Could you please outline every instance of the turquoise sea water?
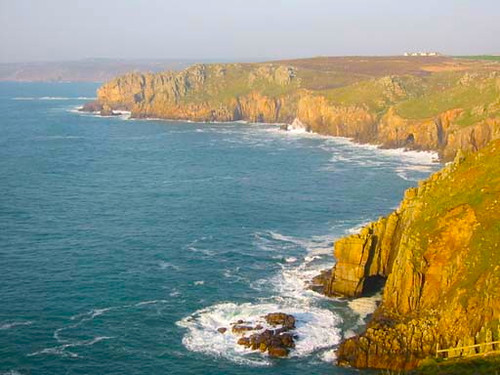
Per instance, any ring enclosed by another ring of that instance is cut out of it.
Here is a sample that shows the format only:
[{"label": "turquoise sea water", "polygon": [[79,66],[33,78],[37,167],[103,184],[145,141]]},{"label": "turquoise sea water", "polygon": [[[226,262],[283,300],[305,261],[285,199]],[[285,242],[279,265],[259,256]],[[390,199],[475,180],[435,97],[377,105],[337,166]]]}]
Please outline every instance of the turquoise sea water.
[{"label": "turquoise sea water", "polygon": [[[357,146],[345,140],[302,134],[287,134],[272,125],[242,124],[212,124],[125,120],[126,116],[107,118],[76,113],[73,109],[95,95],[96,84],[0,83],[0,363],[0,374],[255,374],[305,374],[351,374],[359,371],[333,367],[334,350],[341,338],[360,330],[367,315],[374,309],[376,297],[347,301],[327,299],[305,289],[305,281],[333,263],[331,246],[334,239],[353,231],[359,225],[387,213],[398,204],[404,190],[437,168],[429,155],[378,150],[373,147]],[[239,319],[254,321],[272,311],[286,311],[297,316],[298,346],[288,359],[271,359],[235,346],[236,337],[215,330]]]}]

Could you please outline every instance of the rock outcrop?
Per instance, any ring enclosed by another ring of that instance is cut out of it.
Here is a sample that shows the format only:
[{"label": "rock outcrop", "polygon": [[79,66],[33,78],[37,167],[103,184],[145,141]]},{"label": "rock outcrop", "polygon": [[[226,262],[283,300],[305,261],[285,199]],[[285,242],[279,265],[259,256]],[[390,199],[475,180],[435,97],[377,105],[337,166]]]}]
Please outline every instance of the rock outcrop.
[{"label": "rock outcrop", "polygon": [[476,153],[465,156],[459,152],[455,161],[414,188],[408,190],[399,208],[391,214],[363,228],[360,233],[336,241],[334,253],[337,263],[332,271],[315,280],[323,283],[323,291],[329,295],[360,296],[374,275],[386,278],[382,302],[365,332],[342,343],[338,351],[338,364],[365,368],[412,369],[428,356],[434,355],[437,345],[442,348],[471,345],[500,339],[500,141],[496,140]]},{"label": "rock outcrop", "polygon": [[[233,334],[243,336],[237,340],[238,344],[255,351],[259,351],[263,353],[267,352],[270,357],[286,357],[295,346],[295,342],[296,336],[293,332],[296,323],[295,318],[291,315],[279,312],[266,314],[263,318],[269,328],[264,328],[262,324],[252,325],[251,323],[240,320],[231,324],[232,326],[231,331]],[[222,327],[217,329],[220,334],[225,334],[228,328]],[[244,335],[250,332],[249,336]]]}]

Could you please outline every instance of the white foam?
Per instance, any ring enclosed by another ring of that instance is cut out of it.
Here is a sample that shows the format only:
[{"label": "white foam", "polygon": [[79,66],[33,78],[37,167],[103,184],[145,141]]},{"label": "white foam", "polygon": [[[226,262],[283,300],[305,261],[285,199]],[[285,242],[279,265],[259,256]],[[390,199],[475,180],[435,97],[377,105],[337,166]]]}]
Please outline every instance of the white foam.
[{"label": "white foam", "polygon": [[166,300],[153,300],[149,301],[143,301],[135,304],[136,307],[139,307],[148,305],[152,305],[168,303],[168,301]]},{"label": "white foam", "polygon": [[48,96],[44,96],[42,97],[15,97],[11,99],[16,100],[37,100],[48,101],[46,100],[55,101],[76,100],[94,100],[98,98],[92,97],[87,97],[83,96],[75,97],[62,97]]},{"label": "white foam", "polygon": [[315,263],[304,262],[297,266],[283,267],[282,271],[278,274],[269,282],[273,287],[281,296],[294,299],[295,300],[301,300],[307,303],[311,302],[311,298],[324,299],[325,297],[309,289],[310,284],[312,279],[324,270],[333,266],[333,258]]},{"label": "white foam", "polygon": [[159,266],[162,270],[171,269],[176,270],[176,271],[180,270],[180,267],[170,262],[162,261],[159,262]]},{"label": "white foam", "polygon": [[123,120],[127,120],[131,119],[131,113],[130,111],[120,110],[113,110],[113,115],[101,115],[100,111],[96,111],[90,112],[86,111],[82,111],[83,107],[79,106],[68,109],[68,112],[77,114],[83,116],[91,117],[104,118],[117,118]]},{"label": "white foam", "polygon": [[223,335],[216,330],[221,327],[230,328],[231,323],[242,320],[251,325],[262,325],[263,329],[270,328],[262,317],[268,313],[280,311],[293,315],[296,319],[296,328],[293,332],[297,334],[296,346],[289,356],[304,357],[315,351],[337,345],[340,339],[340,332],[337,326],[342,320],[330,310],[296,304],[261,303],[256,304],[246,303],[242,304],[222,303],[200,310],[178,322],[177,325],[186,328],[187,332],[183,339],[183,344],[191,351],[200,352],[218,357],[222,356],[235,362],[256,366],[269,365],[270,361],[266,356],[252,351],[237,344],[240,335],[233,334],[229,328]]},{"label": "white foam", "polygon": [[322,256],[318,255],[312,255],[310,256],[305,256],[304,259],[306,263],[309,263],[319,259],[322,259]]},{"label": "white foam", "polygon": [[336,353],[337,352],[333,349],[329,350],[328,350],[322,353],[320,357],[322,361],[326,362],[331,363],[335,362],[337,358]]},{"label": "white foam", "polygon": [[344,335],[344,339],[346,339],[356,336],[356,333],[351,329],[349,329],[345,331],[343,337]]},{"label": "white foam", "polygon": [[[198,246],[204,242],[206,242],[212,240],[212,236],[203,236],[192,241],[183,247],[186,249],[193,252],[198,252],[209,256],[214,255],[214,251],[204,249],[200,249]],[[193,180],[185,180],[189,182]]]},{"label": "white foam", "polygon": [[169,296],[173,297],[177,297],[182,294],[178,291],[178,290],[174,288],[169,294]]},{"label": "white foam", "polygon": [[369,314],[373,314],[381,300],[381,294],[377,293],[376,295],[369,297],[363,297],[355,299],[348,301],[348,305],[351,310],[359,316],[358,325],[366,324],[364,323]]},{"label": "white foam", "polygon": [[[341,335],[339,326],[341,319],[335,312],[315,306],[315,301],[327,298],[309,289],[310,280],[324,269],[333,265],[331,236],[316,236],[309,238],[302,238],[286,235],[273,231],[255,233],[256,245],[263,250],[279,252],[303,251],[306,255],[301,262],[299,256],[276,255],[275,257],[282,270],[270,279],[261,279],[250,282],[250,286],[256,290],[269,290],[270,285],[277,294],[257,303],[245,303],[241,304],[229,303],[217,304],[198,311],[178,322],[178,325],[187,329],[183,342],[187,349],[215,356],[223,356],[235,362],[255,366],[269,365],[271,363],[267,355],[255,352],[238,345],[237,341],[240,336],[234,335],[229,330],[223,335],[216,330],[221,327],[230,328],[231,323],[242,320],[254,326],[259,324],[266,328],[266,322],[262,319],[265,314],[278,311],[293,315],[297,321],[295,332],[298,336],[295,347],[290,353],[291,357],[304,357],[338,345]],[[232,272],[226,269],[223,274],[227,277],[232,277]]]},{"label": "white foam", "polygon": [[32,321],[13,321],[15,322],[4,323],[1,325],[0,326],[0,330],[7,330],[13,328],[17,326],[28,326],[32,324]]},{"label": "white foam", "polygon": [[296,245],[301,247],[306,250],[311,254],[330,254],[332,250],[331,243],[332,245],[332,237],[328,235],[324,236],[314,236],[308,239],[290,236],[283,235],[277,232],[269,231],[268,233],[273,240],[288,242]]},{"label": "white foam", "polygon": [[27,355],[28,357],[40,355],[59,355],[65,357],[70,357],[74,358],[79,356],[76,354],[65,349],[83,346],[91,346],[99,342],[106,340],[112,339],[114,337],[103,336],[99,336],[88,340],[77,341],[53,347],[45,348],[41,350],[31,353]]},{"label": "white foam", "polygon": [[353,227],[346,230],[346,234],[351,234],[349,235],[355,234],[359,234],[362,229],[373,221],[373,220],[371,221],[366,221],[359,224]]},{"label": "white foam", "polygon": [[92,310],[90,316],[92,319],[105,313],[113,309],[113,307],[109,307],[109,308],[96,309]]},{"label": "white foam", "polygon": [[433,170],[432,166],[424,164],[425,165],[406,165],[395,169],[398,176],[404,180],[409,181],[418,181],[422,179],[422,174],[430,174]]},{"label": "white foam", "polygon": [[204,285],[205,281],[201,280],[200,281],[196,281],[195,280],[194,285],[198,286],[200,285]]},{"label": "white foam", "polygon": [[308,133],[307,127],[297,118],[296,117],[292,123],[293,124],[288,125],[286,131],[291,133],[294,134],[301,134]]}]

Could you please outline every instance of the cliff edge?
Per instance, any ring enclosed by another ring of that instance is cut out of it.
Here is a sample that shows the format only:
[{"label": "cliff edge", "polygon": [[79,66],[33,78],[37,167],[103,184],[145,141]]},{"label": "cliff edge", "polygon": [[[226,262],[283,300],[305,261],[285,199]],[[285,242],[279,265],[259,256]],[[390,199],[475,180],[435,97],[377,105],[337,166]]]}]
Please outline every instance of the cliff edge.
[{"label": "cliff edge", "polygon": [[500,340],[500,139],[477,152],[466,155],[459,153],[454,161],[415,188],[408,189],[400,206],[396,211],[363,228],[360,233],[341,239],[335,243],[334,252],[337,262],[333,270],[317,278],[326,295],[359,296],[377,277],[386,279],[382,301],[364,332],[343,342],[338,350],[338,364],[363,368],[374,368],[399,370],[416,368],[427,356],[434,356],[436,349],[463,346]]}]

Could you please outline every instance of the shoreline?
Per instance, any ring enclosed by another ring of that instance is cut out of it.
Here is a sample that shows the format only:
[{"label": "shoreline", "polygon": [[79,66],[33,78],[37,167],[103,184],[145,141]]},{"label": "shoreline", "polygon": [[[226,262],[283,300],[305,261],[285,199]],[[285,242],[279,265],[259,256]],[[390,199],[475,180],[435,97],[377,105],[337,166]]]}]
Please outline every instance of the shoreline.
[{"label": "shoreline", "polygon": [[[343,140],[353,146],[381,151],[386,151],[389,153],[399,153],[409,155],[429,155],[432,159],[432,163],[445,165],[437,150],[422,150],[399,147],[385,147],[380,143],[361,142],[349,137],[324,134],[306,130],[302,131],[286,130],[278,129],[284,134],[320,137],[326,139],[330,139]],[[174,119],[155,117],[133,117],[131,111],[112,110],[117,114],[113,115],[103,115],[98,111],[85,111],[83,106],[74,107],[70,112],[84,115],[87,114],[94,117],[107,118],[123,118],[124,120],[147,121],[161,121],[169,123],[183,123],[198,124],[202,125],[207,124],[232,124],[259,125],[275,126],[292,125],[289,123],[253,122],[245,120],[225,121],[202,121],[178,119]],[[123,116],[129,116],[124,119]]]},{"label": "shoreline", "polygon": [[[285,136],[311,137],[332,140],[341,144],[346,144],[352,147],[373,151],[385,156],[393,156],[403,161],[408,158],[423,165],[433,165],[440,164],[440,169],[444,164],[437,160],[438,153],[434,151],[426,151],[410,150],[402,148],[385,148],[374,144],[357,142],[350,138],[320,134],[308,131],[295,132],[276,128],[284,124],[277,123],[256,123],[245,121],[232,121],[222,122],[218,121],[208,122],[155,118],[135,118],[128,116],[126,120],[160,121],[170,123],[184,122],[201,126],[210,125],[239,124],[274,127],[273,133],[279,133]],[[381,302],[381,295],[380,290],[378,294],[344,299],[349,307],[354,313],[359,315],[358,322],[353,326],[339,333],[339,341],[331,347],[327,347],[322,355],[333,363],[337,360],[336,354],[341,344],[350,338],[356,336],[356,332],[365,329],[370,324],[373,314]],[[193,336],[207,334],[198,332],[190,326],[190,319],[201,314],[224,314],[226,307],[222,304],[209,306],[194,312],[177,323],[178,325],[187,329]],[[304,294],[309,290],[315,294],[316,298],[329,300],[338,298],[325,295],[310,288],[313,284],[313,277],[319,273],[314,272],[314,276],[309,270],[309,282],[305,282],[303,288]],[[369,224],[376,220],[361,222],[348,229],[336,239],[330,242],[335,242],[352,234],[360,231]],[[230,308],[236,311],[240,309],[259,308],[260,302],[255,301],[242,304],[232,304]],[[91,113],[92,116],[106,118],[121,117],[130,113],[125,111],[120,111],[118,115],[104,116],[97,113]],[[332,255],[333,247],[329,247],[328,258],[335,263],[335,259]],[[320,271],[330,270],[331,263],[322,266]],[[280,306],[278,311],[293,312],[284,306]],[[220,333],[213,336],[212,340],[218,341]],[[222,320],[217,325],[228,325],[227,321]],[[200,349],[194,344],[188,345],[194,345],[191,349],[195,351]],[[74,111],[84,115],[90,112]],[[398,204],[401,204],[401,199]]]}]

